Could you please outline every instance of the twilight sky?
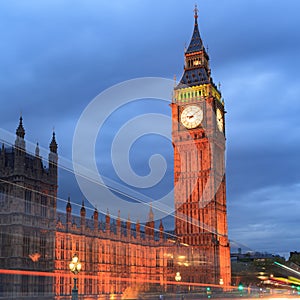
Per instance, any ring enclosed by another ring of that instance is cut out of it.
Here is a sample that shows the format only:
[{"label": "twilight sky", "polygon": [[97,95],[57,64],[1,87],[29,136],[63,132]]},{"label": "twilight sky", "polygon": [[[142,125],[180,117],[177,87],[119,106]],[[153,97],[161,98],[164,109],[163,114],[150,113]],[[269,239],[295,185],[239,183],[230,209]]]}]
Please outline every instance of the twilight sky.
[{"label": "twilight sky", "polygon": [[[102,91],[126,80],[142,77],[180,78],[183,70],[183,52],[191,37],[194,22],[193,13],[195,1],[118,0],[114,1],[62,1],[56,0],[28,1],[0,1],[0,64],[1,68],[0,93],[1,104],[0,117],[0,139],[6,138],[4,132],[13,140],[19,117],[22,112],[28,144],[39,142],[41,147],[48,148],[54,126],[56,133],[62,167],[71,167],[72,142],[77,122],[85,108]],[[253,250],[284,254],[300,249],[300,159],[300,127],[299,123],[300,105],[300,58],[300,4],[298,0],[198,0],[200,34],[209,52],[213,78],[216,83],[220,82],[226,108],[227,166],[227,193],[229,236],[232,241],[242,244]],[[99,132],[96,148],[98,166],[107,177],[114,181],[120,182],[108,161],[113,137],[124,121],[146,113],[170,115],[170,109],[163,101],[154,103],[147,99],[141,103],[133,103],[116,111],[115,115],[108,118]],[[129,160],[134,171],[143,177],[149,173],[148,160],[152,154],[159,153],[166,158],[166,176],[156,189],[145,189],[146,196],[159,198],[161,194],[172,189],[172,146],[166,138],[156,139],[153,134],[147,134],[133,143]],[[62,207],[69,194],[74,202],[81,203],[82,197],[73,175],[61,168],[59,183],[59,202]]]}]

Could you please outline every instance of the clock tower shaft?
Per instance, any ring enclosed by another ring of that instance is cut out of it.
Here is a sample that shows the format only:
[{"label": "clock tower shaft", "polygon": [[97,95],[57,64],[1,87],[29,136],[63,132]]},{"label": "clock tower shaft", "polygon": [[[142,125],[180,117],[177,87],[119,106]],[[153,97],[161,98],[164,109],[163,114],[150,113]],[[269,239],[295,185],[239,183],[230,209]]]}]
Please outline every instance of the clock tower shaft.
[{"label": "clock tower shaft", "polygon": [[209,57],[203,45],[198,28],[198,16],[196,7],[194,29],[191,41],[185,52],[185,63],[183,75],[178,85],[174,89],[172,105],[172,139],[174,147],[174,174],[175,230],[180,242],[190,246],[193,250],[193,265],[189,276],[191,281],[196,282],[230,285],[231,278],[230,263],[230,254],[227,224],[225,171],[225,137],[224,102],[218,89],[212,79],[209,64]]}]

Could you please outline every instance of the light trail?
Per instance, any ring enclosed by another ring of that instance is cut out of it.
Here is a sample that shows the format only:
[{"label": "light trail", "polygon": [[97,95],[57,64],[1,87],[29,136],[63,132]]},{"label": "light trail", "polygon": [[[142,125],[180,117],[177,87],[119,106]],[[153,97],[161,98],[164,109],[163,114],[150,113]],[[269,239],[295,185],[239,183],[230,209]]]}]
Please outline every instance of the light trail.
[{"label": "light trail", "polygon": [[300,276],[300,272],[293,269],[280,263],[275,261],[274,264],[275,264],[283,268],[296,274]]},{"label": "light trail", "polygon": [[[106,276],[105,272],[101,272],[98,276],[85,274],[81,272],[76,277],[80,280],[88,279],[92,279],[96,280],[100,278],[106,278],[109,280],[113,280],[121,282],[145,283],[163,284],[174,285],[186,286],[203,287],[212,287],[226,289],[237,290],[238,286],[223,285],[203,283],[188,282],[182,281],[179,282],[175,281],[165,280],[145,279],[141,278],[143,274],[134,274],[137,276],[136,278],[132,277],[130,278],[126,277],[122,277]],[[70,272],[64,272],[66,271],[58,272],[50,272],[34,271],[16,270],[0,269],[0,274],[14,275],[33,276],[56,277],[74,278],[74,275]]]}]

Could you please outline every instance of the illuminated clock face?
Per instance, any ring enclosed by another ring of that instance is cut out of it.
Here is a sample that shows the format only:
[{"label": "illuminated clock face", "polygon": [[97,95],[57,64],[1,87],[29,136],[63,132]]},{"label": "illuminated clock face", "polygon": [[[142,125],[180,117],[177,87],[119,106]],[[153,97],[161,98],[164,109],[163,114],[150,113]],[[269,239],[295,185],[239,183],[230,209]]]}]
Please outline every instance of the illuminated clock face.
[{"label": "illuminated clock face", "polygon": [[201,62],[198,60],[194,60],[193,62],[193,66],[197,66],[200,65]]},{"label": "illuminated clock face", "polygon": [[217,125],[220,132],[221,131],[222,133],[223,129],[223,117],[222,113],[220,109],[217,109],[216,114],[217,121]]},{"label": "illuminated clock face", "polygon": [[200,107],[191,105],[192,106],[188,106],[182,111],[181,116],[181,122],[186,128],[190,129],[195,128],[200,125],[203,119],[203,112],[201,108]]}]

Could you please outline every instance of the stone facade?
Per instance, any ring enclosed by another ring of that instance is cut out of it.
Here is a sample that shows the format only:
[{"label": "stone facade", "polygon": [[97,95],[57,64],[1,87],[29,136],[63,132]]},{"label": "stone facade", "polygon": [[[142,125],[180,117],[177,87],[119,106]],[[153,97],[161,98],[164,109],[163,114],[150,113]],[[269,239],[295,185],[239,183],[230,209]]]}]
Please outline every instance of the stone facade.
[{"label": "stone facade", "polygon": [[[54,258],[56,214],[57,179],[57,146],[54,133],[51,142],[47,168],[43,166],[37,144],[35,156],[26,153],[24,136],[25,132],[21,118],[16,133],[16,139],[14,147],[6,147],[2,145],[0,152],[0,240],[1,244],[0,251],[0,268],[4,274],[0,276],[0,297],[7,299],[18,299],[22,295],[30,295],[32,300],[36,295],[39,299],[41,295],[52,295],[53,276],[44,276],[48,272],[52,274],[54,270]],[[23,273],[13,272],[21,269]],[[37,274],[42,270],[45,274]]]},{"label": "stone facade", "polygon": [[[94,211],[93,218],[88,220],[86,218],[84,205],[81,207],[81,217],[71,216],[71,204],[69,202],[66,208],[66,215],[60,215],[61,220],[57,223],[56,232],[55,271],[56,275],[55,294],[59,300],[61,296],[70,295],[73,284],[68,265],[73,254],[76,253],[80,259],[83,266],[83,269],[78,276],[78,286],[79,294],[94,296],[104,294],[122,294],[127,292],[131,294],[149,290],[158,291],[163,291],[168,280],[173,280],[174,274],[172,268],[168,267],[167,260],[165,254],[168,247],[173,247],[173,243],[169,241],[165,238],[163,227],[161,223],[159,234],[155,234],[154,227],[148,227],[142,232],[140,223],[132,224],[128,219],[125,224],[119,217],[115,223],[111,223],[109,214],[107,212],[105,223],[99,222],[97,209]],[[66,216],[65,222],[60,221]]]},{"label": "stone facade", "polygon": [[57,187],[57,145],[54,132],[49,149],[48,166],[43,166],[38,144],[34,155],[26,152],[24,136],[25,132],[21,118],[16,133],[16,140],[14,147],[1,147],[0,156],[0,299],[70,299],[73,283],[73,277],[68,266],[75,252],[82,263],[82,269],[78,276],[78,291],[88,299],[100,299],[102,295],[126,295],[133,299],[137,293],[148,292],[169,292],[176,291],[175,275],[180,273],[181,290],[190,291],[200,289],[210,283],[220,288],[230,285],[230,257],[227,224],[224,159],[225,139],[224,103],[220,92],[214,84],[210,75],[209,58],[203,46],[197,23],[197,11],[195,11],[195,25],[192,40],[185,54],[185,69],[179,84],[175,87],[172,104],[172,135],[174,148],[175,214],[175,234],[166,234],[162,222],[156,230],[152,210],[150,210],[147,224],[133,223],[129,220],[122,222],[120,217],[112,223],[108,212],[103,223],[99,219],[99,214],[96,209],[92,216],[86,217],[86,209],[83,202],[79,216],[72,215],[72,206],[69,198],[65,213],[57,213],[56,205]]},{"label": "stone facade", "polygon": [[[195,9],[195,19],[194,30],[191,41],[185,52],[185,61],[184,72],[181,79],[175,88],[171,106],[172,110],[172,139],[174,147],[174,179],[175,225],[176,234],[179,240],[191,246],[199,255],[199,259],[202,263],[200,270],[201,277],[199,282],[222,283],[225,287],[231,283],[230,258],[230,252],[227,228],[226,192],[225,177],[225,137],[224,102],[218,89],[213,82],[209,65],[209,57],[203,44],[199,31],[197,9]],[[195,279],[191,276],[192,281],[197,282],[198,274]]]}]

